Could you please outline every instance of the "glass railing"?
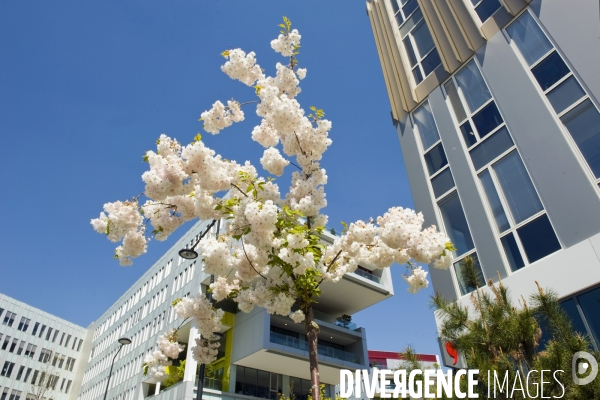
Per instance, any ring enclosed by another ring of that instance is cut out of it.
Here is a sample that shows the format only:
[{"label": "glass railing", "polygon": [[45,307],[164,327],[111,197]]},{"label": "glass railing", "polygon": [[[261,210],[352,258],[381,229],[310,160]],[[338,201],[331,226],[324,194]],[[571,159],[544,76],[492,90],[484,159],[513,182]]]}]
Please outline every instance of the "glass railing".
[{"label": "glass railing", "polygon": [[[220,379],[213,378],[209,377],[205,377],[204,380],[204,388],[207,389],[219,390],[220,392],[222,389],[222,380]],[[197,388],[198,380],[198,376],[196,376],[195,379],[195,385]]]},{"label": "glass railing", "polygon": [[[302,350],[308,351],[308,342],[304,339],[297,338],[281,334],[274,332],[270,332],[270,342]],[[325,356],[354,363],[358,363],[358,359],[356,355],[352,353],[326,346],[318,345],[318,354],[324,356]]]},{"label": "glass railing", "polygon": [[346,323],[338,321],[334,322],[334,325],[351,330],[353,331],[357,329],[357,325],[354,323]]},{"label": "glass railing", "polygon": [[369,272],[365,272],[367,271],[356,269],[353,273],[357,275],[365,278],[375,282],[377,283],[381,283],[381,278]]}]

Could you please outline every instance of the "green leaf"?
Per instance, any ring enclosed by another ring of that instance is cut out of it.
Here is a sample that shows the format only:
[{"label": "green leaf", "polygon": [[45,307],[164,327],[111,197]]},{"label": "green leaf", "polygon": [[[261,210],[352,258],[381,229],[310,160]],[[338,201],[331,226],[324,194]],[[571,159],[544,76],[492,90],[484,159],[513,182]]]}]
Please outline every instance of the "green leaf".
[{"label": "green leaf", "polygon": [[194,138],[194,141],[197,142],[201,141],[202,136],[201,135],[199,132]]},{"label": "green leaf", "polygon": [[144,154],[143,157],[143,162],[149,162],[149,156],[146,154]]}]

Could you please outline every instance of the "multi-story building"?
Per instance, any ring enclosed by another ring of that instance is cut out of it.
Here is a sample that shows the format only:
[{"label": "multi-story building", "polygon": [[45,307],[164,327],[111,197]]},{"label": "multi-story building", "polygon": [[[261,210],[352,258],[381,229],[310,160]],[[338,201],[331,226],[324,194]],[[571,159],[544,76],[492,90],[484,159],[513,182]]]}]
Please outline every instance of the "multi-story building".
[{"label": "multi-story building", "polygon": [[0,400],[27,400],[45,398],[56,400],[75,400],[79,391],[83,368],[87,361],[89,350],[85,343],[89,341],[87,329],[76,325],[2,294],[0,294]]},{"label": "multi-story building", "polygon": [[476,259],[482,277],[479,287],[490,279],[496,282],[500,277],[511,290],[513,298],[527,297],[536,290],[535,281],[558,292],[577,329],[590,335],[596,347],[600,344],[600,315],[597,311],[600,294],[600,134],[600,76],[597,71],[600,60],[598,1],[582,0],[368,0],[367,7],[384,75],[386,86],[416,208],[424,214],[427,223],[442,227],[455,245],[453,265],[448,271],[429,269],[434,289],[449,300],[468,304],[468,294],[475,288],[461,276],[461,263],[467,255]]},{"label": "multi-story building", "polygon": [[[193,360],[189,345],[182,357],[186,360],[183,380],[175,385],[167,387],[142,374],[141,366],[146,355],[155,349],[158,335],[181,324],[173,312],[172,303],[175,299],[206,292],[212,276],[203,271],[201,259],[189,260],[179,257],[179,249],[192,247],[202,232],[210,225],[206,222],[198,222],[98,319],[93,328],[90,356],[84,375],[78,400],[95,400],[104,396],[112,360],[115,361],[107,399],[138,400],[152,396],[157,399],[195,399],[197,372],[197,363]],[[213,363],[204,381],[204,398],[265,398],[278,399],[280,394],[289,397],[291,389],[298,400],[305,400],[310,388],[307,344],[303,324],[296,324],[290,318],[268,314],[264,309],[256,308],[250,313],[239,312],[233,301],[223,301],[215,305],[227,311],[222,322],[222,338],[217,362]],[[365,330],[350,323],[337,323],[337,318],[345,314],[350,315],[393,295],[390,270],[373,270],[362,267],[354,273],[348,274],[339,282],[323,284],[322,293],[315,306],[315,315],[320,326],[319,347],[320,377],[329,393],[339,381],[339,369],[367,368],[368,361]],[[198,332],[190,322],[180,327],[179,342],[193,344]],[[123,346],[118,355],[120,337],[128,337],[133,343]],[[211,228],[208,235],[218,235],[219,223]],[[333,237],[325,233],[322,240],[331,241]]]}]

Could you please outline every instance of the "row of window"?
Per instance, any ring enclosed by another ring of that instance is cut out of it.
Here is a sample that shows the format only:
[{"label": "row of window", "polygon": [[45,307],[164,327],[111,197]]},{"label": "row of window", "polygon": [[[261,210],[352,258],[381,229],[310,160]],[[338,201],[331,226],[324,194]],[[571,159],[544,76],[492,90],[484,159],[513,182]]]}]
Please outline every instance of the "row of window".
[{"label": "row of window", "polygon": [[[417,0],[390,0],[393,13],[397,23],[405,55],[409,63],[415,85],[420,83],[441,64],[441,60],[428,27],[425,21]],[[502,7],[500,0],[471,0],[466,2],[473,15],[482,23],[489,19],[494,13]]]},{"label": "row of window", "polygon": [[[452,109],[458,132],[469,155],[473,170],[478,177],[479,187],[485,198],[509,267],[513,272],[562,248],[508,129],[475,60],[471,60],[443,85],[449,108]],[[530,69],[533,76],[574,141],[598,182],[600,177],[600,114],[590,98],[531,14],[527,10],[506,28],[506,33],[515,44]],[[412,121],[421,143],[424,167],[430,178],[431,191],[439,209],[445,230],[456,247],[454,268],[458,286],[463,295],[474,289],[473,280],[463,279],[463,257],[469,256],[473,258],[481,276],[478,284],[483,284],[485,277],[482,272],[462,206],[430,106],[427,101],[412,113]],[[403,8],[395,11],[404,18]],[[472,1],[474,5],[480,6],[485,3]],[[405,8],[410,2],[401,2]]]},{"label": "row of window", "polygon": [[[45,386],[50,389],[57,390],[57,384],[60,379],[59,375],[50,374],[44,371],[34,370],[30,367],[20,366],[16,375],[15,380],[20,381],[41,387]],[[1,377],[11,378],[15,365],[13,362],[6,361],[0,373]],[[69,393],[72,384],[72,380],[67,380],[66,378],[62,378],[61,384],[58,388],[58,390],[65,393]],[[4,387],[3,395],[8,394],[8,388]],[[31,381],[28,380],[31,375]]]},{"label": "row of window", "polygon": [[[283,375],[241,366],[236,367],[236,376],[235,393],[261,398],[276,400],[280,398],[283,394]],[[294,377],[290,377],[289,384],[290,398],[298,400],[307,400],[310,395],[311,387],[311,381]],[[325,397],[330,399],[331,395],[329,385],[325,385]]]},{"label": "row of window", "polygon": [[564,125],[597,181],[600,182],[600,113],[569,67],[529,12],[525,12],[513,23],[506,30],[509,37],[514,42],[530,71],[558,117]]},{"label": "row of window", "polygon": [[169,260],[165,266],[158,271],[145,283],[122,305],[96,329],[93,340],[95,340],[113,325],[121,317],[141,300],[148,293],[160,283],[165,278],[171,273],[172,260]]},{"label": "row of window", "polygon": [[[32,330],[31,334],[40,338],[42,338],[44,333],[46,333],[45,340],[51,341],[55,343],[60,332],[56,329],[54,329],[38,322],[36,322]],[[80,351],[84,339],[79,339],[63,332],[60,338],[59,345],[67,347],[71,344],[71,349],[73,350]],[[7,311],[1,324],[12,327],[16,317],[16,314],[12,312]],[[16,329],[26,333],[30,325],[31,319],[27,318],[23,316],[20,321]],[[0,308],[0,319],[5,309]],[[72,337],[73,341],[71,342]]]}]

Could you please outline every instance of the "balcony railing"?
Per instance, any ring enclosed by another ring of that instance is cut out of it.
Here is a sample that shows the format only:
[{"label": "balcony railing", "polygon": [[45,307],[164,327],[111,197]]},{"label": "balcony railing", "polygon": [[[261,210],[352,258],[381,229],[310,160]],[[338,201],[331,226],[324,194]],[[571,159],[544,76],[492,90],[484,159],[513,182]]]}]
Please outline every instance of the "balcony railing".
[{"label": "balcony railing", "polygon": [[354,323],[348,323],[346,324],[342,322],[338,321],[337,321],[333,323],[335,324],[334,325],[354,331],[357,329],[357,325]]},{"label": "balcony railing", "polygon": [[[270,342],[306,351],[308,351],[308,342],[303,338],[298,338],[274,332],[270,332]],[[341,350],[335,349],[331,347],[318,345],[318,354],[324,356],[325,356],[354,363],[358,363],[358,358],[355,354]]]},{"label": "balcony railing", "polygon": [[353,273],[357,275],[365,278],[377,283],[381,283],[381,278],[369,272],[362,270],[358,269],[353,272]]}]

